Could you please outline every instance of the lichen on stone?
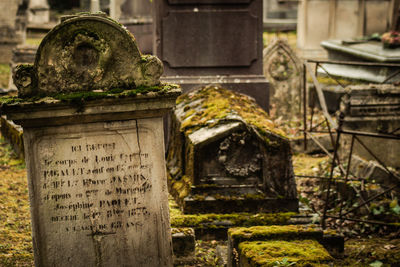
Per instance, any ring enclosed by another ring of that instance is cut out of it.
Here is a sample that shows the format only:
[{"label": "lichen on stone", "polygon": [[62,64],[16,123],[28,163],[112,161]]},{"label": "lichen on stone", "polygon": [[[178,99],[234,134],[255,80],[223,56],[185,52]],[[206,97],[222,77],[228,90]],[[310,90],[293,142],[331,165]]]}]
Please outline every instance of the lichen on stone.
[{"label": "lichen on stone", "polygon": [[100,90],[107,91],[114,88],[127,88],[152,87],[160,85],[160,77],[163,71],[163,65],[159,59],[151,55],[143,56],[139,50],[135,38],[123,26],[108,18],[103,13],[97,14],[89,14],[85,13],[67,17],[47,34],[38,48],[34,65],[28,67],[18,67],[14,80],[19,92],[19,97],[27,98],[37,95],[50,95],[65,93]]},{"label": "lichen on stone", "polygon": [[265,110],[258,106],[255,100],[245,95],[228,90],[218,86],[210,85],[183,95],[177,99],[177,110],[185,106],[186,110],[181,115],[181,131],[189,134],[201,128],[206,127],[210,128],[225,122],[242,121],[264,140],[268,145],[274,145],[277,139],[282,139],[286,140],[287,138],[284,132],[276,126],[270,118]]},{"label": "lichen on stone", "polygon": [[14,105],[21,104],[25,104],[40,105],[44,103],[66,103],[70,104],[83,105],[87,102],[94,100],[105,99],[119,99],[124,98],[135,97],[141,95],[145,95],[151,93],[155,93],[161,95],[175,90],[179,90],[179,86],[172,84],[161,84],[157,86],[146,87],[148,86],[142,86],[130,89],[116,88],[111,89],[107,91],[97,90],[99,91],[82,91],[67,93],[56,93],[48,95],[36,95],[28,98],[24,98],[15,96],[6,96],[0,97],[0,106]]}]

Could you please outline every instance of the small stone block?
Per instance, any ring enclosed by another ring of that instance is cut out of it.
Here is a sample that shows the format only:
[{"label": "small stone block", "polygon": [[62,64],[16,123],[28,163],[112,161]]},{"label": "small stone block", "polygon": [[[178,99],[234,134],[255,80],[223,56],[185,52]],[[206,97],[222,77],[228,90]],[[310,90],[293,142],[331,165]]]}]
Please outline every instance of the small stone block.
[{"label": "small stone block", "polygon": [[293,263],[297,266],[329,266],[328,263],[333,259],[321,244],[314,240],[293,240],[289,241],[275,240],[269,241],[247,241],[239,244],[239,248],[238,252],[240,260],[238,266],[254,267],[257,266],[288,266]]},{"label": "small stone block", "polygon": [[193,228],[172,228],[171,231],[172,234],[173,250],[175,258],[194,256],[195,248],[195,233]]},{"label": "small stone block", "polygon": [[245,227],[233,228],[229,229],[228,234],[228,266],[237,266],[240,261],[239,248],[239,244],[246,241],[259,241],[282,240],[293,240],[291,239],[300,240],[309,239],[318,240],[322,240],[323,236],[323,232],[319,227],[310,225],[291,225],[279,226],[273,225],[275,226],[256,226],[247,228]]}]

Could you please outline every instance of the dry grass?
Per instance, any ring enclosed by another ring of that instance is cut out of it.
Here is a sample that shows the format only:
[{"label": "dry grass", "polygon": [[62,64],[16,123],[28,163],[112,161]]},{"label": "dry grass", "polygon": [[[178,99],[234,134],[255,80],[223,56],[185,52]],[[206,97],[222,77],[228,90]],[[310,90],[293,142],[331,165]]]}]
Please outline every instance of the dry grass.
[{"label": "dry grass", "polygon": [[22,161],[16,158],[9,145],[5,143],[3,139],[0,140],[0,266],[33,266],[32,243],[30,221],[30,217],[27,182],[25,166]]}]

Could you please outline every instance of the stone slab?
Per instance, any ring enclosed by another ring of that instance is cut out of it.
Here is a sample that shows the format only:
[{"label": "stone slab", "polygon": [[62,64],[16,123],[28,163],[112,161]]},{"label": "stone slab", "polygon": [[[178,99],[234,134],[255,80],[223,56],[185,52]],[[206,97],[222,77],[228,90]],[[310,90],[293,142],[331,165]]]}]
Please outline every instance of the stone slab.
[{"label": "stone slab", "polygon": [[154,53],[163,61],[165,69],[165,76],[173,76],[178,75],[182,76],[237,75],[262,75],[262,50],[263,46],[262,35],[262,0],[220,0],[216,1],[204,0],[189,0],[179,1],[173,0],[171,1],[160,1],[156,2]]},{"label": "stone slab", "polygon": [[[398,74],[392,77],[394,74],[400,70],[400,67],[396,68],[396,67],[391,68],[387,67],[360,66],[353,66],[334,64],[321,64],[328,72],[332,76],[349,78],[350,79],[366,81],[376,83],[381,83],[385,82],[388,83],[392,83],[400,81],[400,75]],[[326,75],[326,71],[318,69],[318,73],[321,75]],[[331,59],[339,59],[338,57],[334,57]],[[352,61],[358,61],[360,60],[354,59]]]},{"label": "stone slab", "polygon": [[116,266],[170,266],[171,241],[167,201],[160,201],[167,198],[167,192],[163,152],[163,145],[162,118],[147,119],[79,124],[60,127],[26,128],[24,135],[25,146],[32,157],[26,157],[30,194],[35,257],[37,266]]},{"label": "stone slab", "polygon": [[329,51],[331,50],[343,53],[344,54],[364,60],[378,62],[400,62],[400,49],[384,49],[381,42],[373,41],[364,43],[348,44],[350,45],[343,44],[341,40],[329,40],[321,42],[321,46]]},{"label": "stone slab", "polygon": [[[171,68],[188,67],[215,67],[250,66],[255,59],[259,56],[257,53],[257,27],[252,27],[257,24],[257,18],[253,17],[248,11],[214,10],[201,10],[194,12],[191,10],[186,11],[178,10],[180,11],[170,10],[168,16],[162,19],[163,28],[162,51],[163,61],[168,63]],[[171,42],[170,39],[176,40],[180,39],[185,36],[184,42]],[[185,23],[185,27],[181,27],[181,23]],[[209,30],[204,31],[205,27]],[[250,42],[247,40],[255,40]]]}]

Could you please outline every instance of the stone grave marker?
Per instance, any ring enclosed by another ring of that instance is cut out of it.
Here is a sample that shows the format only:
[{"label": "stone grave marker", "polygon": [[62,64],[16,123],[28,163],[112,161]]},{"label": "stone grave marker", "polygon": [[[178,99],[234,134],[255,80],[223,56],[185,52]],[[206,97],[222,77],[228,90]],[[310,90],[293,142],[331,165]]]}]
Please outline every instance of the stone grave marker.
[{"label": "stone grave marker", "polygon": [[154,52],[164,64],[165,72],[162,78],[163,81],[180,84],[184,92],[210,84],[220,84],[225,88],[249,95],[255,98],[258,104],[267,111],[269,107],[269,84],[263,75],[262,64],[262,52],[263,46],[262,33],[263,29],[262,0],[166,0],[162,1],[154,1],[155,7],[155,29]]},{"label": "stone grave marker", "polygon": [[217,86],[207,86],[183,95],[178,99],[172,118],[170,141],[168,149],[167,164],[169,175],[169,184],[170,192],[175,198],[184,213],[217,213],[298,211],[298,201],[291,157],[291,148],[288,140],[280,129],[276,128],[264,110],[256,104],[254,99]]},{"label": "stone grave marker", "polygon": [[275,39],[263,52],[263,64],[264,74],[271,83],[270,96],[271,94],[271,105],[273,105],[276,113],[275,116],[281,116],[285,118],[291,118],[294,114],[298,114],[300,111],[300,105],[302,82],[302,64],[294,52],[290,47],[286,40],[282,39]]},{"label": "stone grave marker", "polygon": [[15,80],[20,96],[3,101],[1,111],[10,119],[23,126],[32,220],[33,242],[36,266],[172,266],[172,251],[164,154],[163,131],[163,115],[173,106],[180,91],[179,86],[159,84],[163,66],[155,56],[145,56],[141,54],[132,35],[128,31],[112,20],[102,15],[80,15],[67,17],[46,36],[39,47],[34,65],[22,65],[16,69]]}]

